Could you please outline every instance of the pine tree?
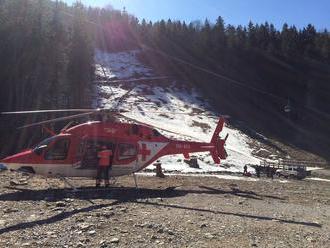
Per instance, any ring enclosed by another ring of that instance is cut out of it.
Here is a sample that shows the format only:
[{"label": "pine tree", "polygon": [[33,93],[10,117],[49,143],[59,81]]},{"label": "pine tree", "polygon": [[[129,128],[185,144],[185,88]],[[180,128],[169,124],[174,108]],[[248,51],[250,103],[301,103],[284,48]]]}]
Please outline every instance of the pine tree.
[{"label": "pine tree", "polygon": [[49,38],[50,38],[47,45],[48,55],[48,60],[50,64],[50,85],[48,89],[48,94],[52,96],[51,99],[51,107],[57,108],[61,107],[65,108],[68,104],[68,100],[70,95],[66,74],[66,70],[68,62],[68,57],[66,53],[66,45],[68,41],[67,33],[66,33],[63,25],[60,19],[61,15],[61,7],[57,1],[55,6],[53,9],[53,15],[52,19],[50,23]]},{"label": "pine tree", "polygon": [[234,26],[229,24],[228,26],[227,24],[226,30],[226,34],[227,46],[230,48],[235,48],[237,46],[236,37],[236,30]]},{"label": "pine tree", "polygon": [[322,58],[325,62],[330,63],[330,35],[326,28],[323,32],[324,33],[319,34],[318,39],[317,45],[319,52],[320,58]]},{"label": "pine tree", "polygon": [[243,49],[243,50],[247,48],[247,31],[245,27],[244,28],[240,25],[236,28],[237,44],[237,48],[239,49]]},{"label": "pine tree", "polygon": [[286,56],[294,56],[298,54],[298,47],[299,49],[298,42],[298,32],[295,26],[288,27],[288,24],[285,23],[283,26],[281,34],[281,49],[282,53]]},{"label": "pine tree", "polygon": [[270,24],[269,27],[269,42],[267,48],[267,52],[269,52],[271,54],[275,54],[275,53],[280,51],[279,45],[280,41],[280,35],[278,31],[275,28],[273,24]]},{"label": "pine tree", "polygon": [[265,24],[261,24],[256,31],[256,41],[257,47],[263,50],[267,50],[269,42],[270,42],[269,31],[269,24],[266,22]]},{"label": "pine tree", "polygon": [[256,47],[257,46],[256,33],[256,28],[252,22],[251,20],[248,25],[248,41],[247,45],[248,49],[251,49]]},{"label": "pine tree", "polygon": [[220,16],[219,16],[216,21],[216,23],[213,30],[213,41],[215,49],[219,51],[224,49],[226,46],[226,40],[225,27],[225,23],[222,17]]},{"label": "pine tree", "polygon": [[211,31],[211,27],[210,23],[208,19],[206,19],[204,23],[204,25],[201,30],[200,36],[200,40],[202,48],[205,50],[213,50],[212,37]]},{"label": "pine tree", "polygon": [[308,26],[302,30],[301,35],[301,39],[303,50],[303,52],[306,57],[315,57],[316,55],[315,41],[316,37],[316,31],[313,25],[309,24],[308,25]]},{"label": "pine tree", "polygon": [[71,43],[69,57],[68,73],[68,77],[70,80],[70,90],[72,94],[71,101],[71,105],[74,107],[80,107],[84,105],[84,97],[87,85],[92,79],[92,75],[93,53],[92,47],[89,35],[86,31],[86,18],[83,5],[77,2],[74,6],[73,28],[71,36]]}]

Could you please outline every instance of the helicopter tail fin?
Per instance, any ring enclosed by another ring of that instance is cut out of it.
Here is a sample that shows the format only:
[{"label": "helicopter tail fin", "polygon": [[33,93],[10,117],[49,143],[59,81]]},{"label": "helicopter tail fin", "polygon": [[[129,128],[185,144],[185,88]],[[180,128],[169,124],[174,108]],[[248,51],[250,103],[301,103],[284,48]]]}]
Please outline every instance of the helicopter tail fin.
[{"label": "helicopter tail fin", "polygon": [[225,138],[226,139],[220,139],[219,136],[220,133],[223,129],[225,123],[225,119],[222,117],[221,116],[218,123],[211,140],[211,144],[214,148],[211,150],[211,154],[213,159],[216,164],[220,164],[220,159],[226,159],[227,155],[228,156],[224,146],[226,141],[228,137],[228,133]]}]

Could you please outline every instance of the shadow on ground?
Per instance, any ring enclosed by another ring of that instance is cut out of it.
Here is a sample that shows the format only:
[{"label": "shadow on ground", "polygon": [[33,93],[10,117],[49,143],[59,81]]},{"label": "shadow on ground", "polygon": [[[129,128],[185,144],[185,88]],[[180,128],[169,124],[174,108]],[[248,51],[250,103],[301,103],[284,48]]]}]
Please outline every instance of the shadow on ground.
[{"label": "shadow on ground", "polygon": [[93,187],[89,187],[81,188],[76,192],[70,189],[44,189],[38,190],[32,189],[26,189],[15,187],[7,187],[7,189],[15,190],[15,192],[5,193],[0,195],[0,201],[41,201],[56,202],[67,198],[84,200],[109,199],[123,201],[128,201],[137,199],[164,198],[181,197],[190,194],[202,194],[217,195],[224,194],[238,196],[251,199],[262,200],[265,198],[269,198],[281,200],[285,200],[285,198],[278,197],[270,195],[264,195],[256,193],[252,191],[245,191],[233,187],[229,190],[217,189],[205,186],[200,186],[196,189],[183,189],[174,187],[170,187],[165,189],[157,189],[139,188],[139,189],[127,187],[114,187],[107,189],[96,189]]},{"label": "shadow on ground", "polygon": [[[62,200],[66,198],[85,200],[89,202],[90,206],[62,212],[47,218],[28,222],[24,222],[9,226],[0,229],[0,235],[5,233],[32,228],[38,226],[48,225],[54,223],[64,220],[80,213],[86,213],[107,208],[107,207],[119,205],[123,203],[135,203],[141,205],[146,205],[158,207],[170,208],[209,213],[219,215],[227,215],[250,219],[269,221],[275,221],[286,224],[293,224],[321,228],[322,226],[318,223],[290,220],[265,216],[254,215],[246,213],[240,213],[189,207],[180,205],[160,203],[151,199],[164,198],[182,197],[188,194],[200,194],[219,195],[223,194],[236,196],[256,200],[263,200],[269,198],[280,200],[285,200],[283,198],[267,195],[261,195],[251,191],[244,191],[234,188],[230,190],[223,190],[202,186],[197,189],[177,189],[174,187],[163,189],[152,189],[140,188],[140,189],[120,187],[107,189],[84,188],[76,192],[66,189],[36,190],[13,188],[9,188],[17,191],[0,195],[0,201],[45,201],[54,202]],[[113,200],[113,202],[105,204],[94,204],[92,200],[96,199]]]}]

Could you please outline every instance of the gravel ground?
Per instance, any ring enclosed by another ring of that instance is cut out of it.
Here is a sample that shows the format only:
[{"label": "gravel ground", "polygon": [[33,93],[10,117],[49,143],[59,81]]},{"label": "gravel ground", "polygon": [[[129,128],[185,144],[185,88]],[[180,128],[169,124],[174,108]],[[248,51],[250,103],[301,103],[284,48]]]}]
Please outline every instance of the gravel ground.
[{"label": "gravel ground", "polygon": [[284,181],[263,179],[257,182],[236,180],[221,180],[216,178],[182,177],[177,176],[161,178],[138,176],[139,190],[135,190],[132,177],[121,177],[112,189],[93,189],[94,180],[75,180],[74,183],[85,188],[75,193],[65,187],[64,183],[57,179],[44,179],[38,176],[27,180],[25,176],[3,172],[0,176],[0,247],[203,247],[330,247],[330,183],[310,181]]}]

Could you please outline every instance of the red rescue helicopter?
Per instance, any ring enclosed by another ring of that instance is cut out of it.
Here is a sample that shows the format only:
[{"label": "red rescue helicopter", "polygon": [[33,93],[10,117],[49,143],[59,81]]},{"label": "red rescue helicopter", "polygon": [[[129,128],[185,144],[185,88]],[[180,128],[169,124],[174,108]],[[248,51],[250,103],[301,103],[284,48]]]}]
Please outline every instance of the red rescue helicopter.
[{"label": "red rescue helicopter", "polygon": [[[73,126],[68,125],[57,134],[50,130],[47,130],[54,135],[49,138],[45,139],[33,148],[5,158],[0,161],[1,164],[10,170],[25,171],[31,173],[40,174],[49,177],[82,177],[95,178],[97,169],[97,153],[99,148],[103,146],[111,147],[113,154],[113,163],[112,168],[109,173],[109,177],[117,177],[134,173],[140,171],[164,155],[183,154],[185,158],[189,158],[189,154],[197,152],[210,152],[215,163],[219,164],[221,159],[226,159],[227,154],[224,146],[228,135],[223,139],[218,137],[223,128],[225,121],[224,117],[220,117],[212,138],[209,143],[174,140],[163,135],[154,127],[124,116],[121,111],[115,110],[114,111],[101,109],[72,109],[70,110],[52,110],[8,112],[2,114],[24,114],[62,112],[83,112],[78,114],[45,121],[24,126],[25,128],[33,126],[56,122],[95,114],[103,116],[112,116],[111,120],[91,121],[81,124]],[[133,123],[118,121],[118,118],[125,118],[135,122]]]}]

